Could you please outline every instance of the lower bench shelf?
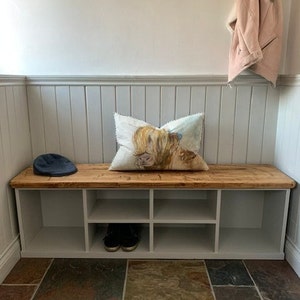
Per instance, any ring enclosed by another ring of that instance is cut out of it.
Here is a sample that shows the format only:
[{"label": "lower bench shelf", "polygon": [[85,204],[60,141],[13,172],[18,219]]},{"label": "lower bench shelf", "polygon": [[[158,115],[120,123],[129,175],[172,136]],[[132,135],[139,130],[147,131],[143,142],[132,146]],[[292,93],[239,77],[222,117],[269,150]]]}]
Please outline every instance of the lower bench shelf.
[{"label": "lower bench shelf", "polygon": [[[87,187],[82,184],[77,186],[71,184],[61,187],[52,187],[40,185],[41,176],[34,176],[28,169],[11,181],[11,186],[15,188],[22,250],[22,257],[52,257],[131,258],[176,258],[180,259],[191,258],[208,259],[212,258],[233,259],[283,259],[285,235],[290,190],[295,184],[292,180],[270,165],[269,170],[280,176],[281,184],[277,180],[273,186],[269,183],[277,177],[266,176],[266,165],[261,171],[268,180],[268,184],[254,188],[245,188],[239,184],[234,188],[227,188],[219,183],[217,178],[223,175],[209,170],[216,178],[215,186],[206,187],[203,183],[195,187],[195,178],[191,186],[182,186],[182,182],[175,183],[171,186],[152,188],[134,183],[116,187]],[[134,251],[126,252],[120,249],[115,252],[107,252],[104,248],[103,241],[108,223],[135,223],[141,228],[139,245]],[[29,177],[37,183],[26,185]],[[128,173],[114,172],[120,176],[128,176]],[[79,174],[67,177],[67,181],[73,176],[74,183]],[[54,179],[58,182],[66,177]],[[241,170],[241,165],[235,167]],[[256,165],[256,172],[260,169]],[[185,172],[185,179],[189,172]],[[23,175],[23,181],[19,179]],[[199,176],[204,173],[198,172]]]}]

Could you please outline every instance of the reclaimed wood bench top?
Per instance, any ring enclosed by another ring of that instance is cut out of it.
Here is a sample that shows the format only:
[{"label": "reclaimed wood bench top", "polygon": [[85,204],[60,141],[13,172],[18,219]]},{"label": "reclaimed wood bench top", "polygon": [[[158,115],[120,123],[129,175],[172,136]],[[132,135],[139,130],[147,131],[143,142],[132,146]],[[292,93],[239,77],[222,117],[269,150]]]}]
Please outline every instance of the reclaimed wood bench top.
[{"label": "reclaimed wood bench top", "polygon": [[11,187],[22,189],[65,188],[73,189],[96,188],[124,188],[128,189],[149,188],[216,189],[289,189],[295,187],[295,181],[271,165],[227,164],[221,164],[209,165],[209,171],[108,171],[109,164],[77,164],[78,172],[71,175],[60,177],[54,177],[34,175],[32,166],[27,168],[14,178],[10,182]]}]

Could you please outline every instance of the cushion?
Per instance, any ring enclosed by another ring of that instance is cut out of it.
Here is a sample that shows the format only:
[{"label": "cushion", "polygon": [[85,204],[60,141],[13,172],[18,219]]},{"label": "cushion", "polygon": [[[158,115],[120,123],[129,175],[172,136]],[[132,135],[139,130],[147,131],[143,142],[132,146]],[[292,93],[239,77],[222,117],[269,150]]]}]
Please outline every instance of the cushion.
[{"label": "cushion", "polygon": [[34,160],[33,164],[33,168],[34,174],[38,175],[51,176],[55,176],[55,177],[68,175],[73,174],[77,172],[77,168],[76,167],[70,160],[63,156],[58,154],[48,153],[47,154],[43,154],[39,156]]},{"label": "cushion", "polygon": [[199,113],[191,115],[169,122],[160,128],[151,125],[141,120],[115,113],[114,115],[116,130],[116,137],[119,148],[110,166],[109,170],[208,170],[208,166],[198,152],[200,148],[204,115],[203,113]]}]

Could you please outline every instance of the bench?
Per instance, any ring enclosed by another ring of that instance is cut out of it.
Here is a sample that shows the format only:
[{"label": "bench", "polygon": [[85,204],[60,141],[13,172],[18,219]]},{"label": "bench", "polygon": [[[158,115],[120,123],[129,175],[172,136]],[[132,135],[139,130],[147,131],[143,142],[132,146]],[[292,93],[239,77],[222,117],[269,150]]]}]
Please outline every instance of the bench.
[{"label": "bench", "polygon": [[[212,258],[233,259],[283,259],[286,226],[290,191],[296,184],[293,180],[271,165],[247,165],[243,164],[211,165],[209,171],[201,172],[179,171],[124,172],[108,171],[108,164],[77,164],[78,172],[70,176],[58,177],[35,176],[32,167],[27,168],[9,182],[15,190],[22,251],[23,257],[41,257],[162,258],[190,258],[208,259]],[[135,223],[140,225],[140,242],[136,250],[129,252],[118,251],[113,253],[104,251],[103,240],[108,223]]]}]

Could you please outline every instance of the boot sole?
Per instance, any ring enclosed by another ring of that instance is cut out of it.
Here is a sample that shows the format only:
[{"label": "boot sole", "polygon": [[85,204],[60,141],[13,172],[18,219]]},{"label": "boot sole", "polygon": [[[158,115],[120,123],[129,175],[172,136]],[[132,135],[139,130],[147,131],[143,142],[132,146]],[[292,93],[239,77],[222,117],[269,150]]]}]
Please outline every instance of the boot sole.
[{"label": "boot sole", "polygon": [[121,246],[122,250],[126,252],[129,252],[135,250],[137,248],[138,244],[136,244],[134,245],[129,247]]},{"label": "boot sole", "polygon": [[105,250],[109,252],[113,252],[117,251],[120,247],[120,245],[114,247],[110,247],[104,246]]}]

